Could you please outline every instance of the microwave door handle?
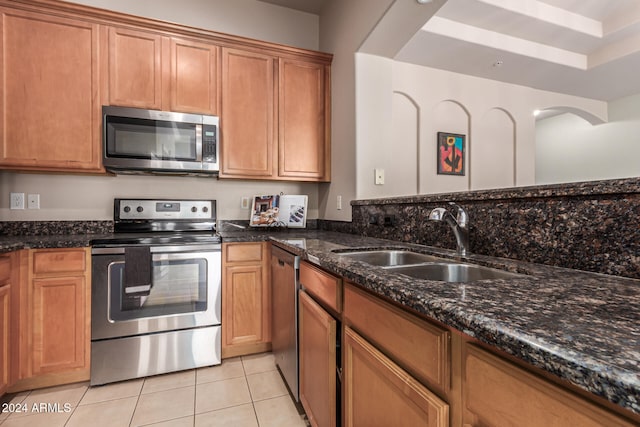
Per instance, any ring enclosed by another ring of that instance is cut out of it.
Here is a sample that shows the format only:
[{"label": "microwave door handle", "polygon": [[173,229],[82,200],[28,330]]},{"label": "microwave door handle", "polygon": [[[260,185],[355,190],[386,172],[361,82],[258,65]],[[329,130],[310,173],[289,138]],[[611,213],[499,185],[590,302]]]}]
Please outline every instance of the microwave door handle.
[{"label": "microwave door handle", "polygon": [[194,159],[198,162],[202,162],[203,158],[203,125],[201,124],[196,124],[195,126],[196,138],[196,159]]}]

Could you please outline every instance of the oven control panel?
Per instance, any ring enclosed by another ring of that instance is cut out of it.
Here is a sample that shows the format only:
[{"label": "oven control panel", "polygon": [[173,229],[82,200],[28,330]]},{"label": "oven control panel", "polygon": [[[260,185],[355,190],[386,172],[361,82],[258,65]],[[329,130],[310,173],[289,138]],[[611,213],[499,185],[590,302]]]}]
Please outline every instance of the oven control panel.
[{"label": "oven control panel", "polygon": [[118,199],[115,205],[115,212],[116,220],[167,220],[174,219],[187,220],[192,219],[203,220],[215,218],[215,208],[214,201],[208,200],[163,200],[141,199]]}]

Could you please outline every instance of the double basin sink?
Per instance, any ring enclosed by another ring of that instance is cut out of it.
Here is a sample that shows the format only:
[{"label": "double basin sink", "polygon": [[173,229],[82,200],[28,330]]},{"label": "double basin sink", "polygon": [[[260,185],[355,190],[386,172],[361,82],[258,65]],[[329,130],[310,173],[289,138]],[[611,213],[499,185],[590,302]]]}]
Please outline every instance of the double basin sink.
[{"label": "double basin sink", "polygon": [[381,267],[391,272],[402,274],[416,278],[437,281],[460,283],[488,280],[522,277],[523,275],[474,264],[470,264],[406,250],[358,250],[356,251],[340,251],[337,255]]}]

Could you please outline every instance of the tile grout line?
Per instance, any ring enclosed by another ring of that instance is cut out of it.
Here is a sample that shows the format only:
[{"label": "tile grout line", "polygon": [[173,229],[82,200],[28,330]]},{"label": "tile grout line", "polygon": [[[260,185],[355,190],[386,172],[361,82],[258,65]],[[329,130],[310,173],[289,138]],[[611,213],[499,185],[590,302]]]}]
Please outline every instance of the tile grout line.
[{"label": "tile grout line", "polygon": [[71,418],[77,409],[80,405],[80,403],[87,393],[89,389],[89,386],[86,386],[86,388],[83,394],[80,398],[75,406],[71,412],[71,413],[65,422],[64,425],[66,427],[69,423],[71,419]]},{"label": "tile grout line", "polygon": [[256,408],[252,393],[251,394],[251,389],[249,386],[247,375],[244,364],[244,356],[241,356],[241,361],[245,380],[249,393],[251,399],[251,403],[254,415],[256,422],[257,425],[260,426],[260,421],[258,417]]}]

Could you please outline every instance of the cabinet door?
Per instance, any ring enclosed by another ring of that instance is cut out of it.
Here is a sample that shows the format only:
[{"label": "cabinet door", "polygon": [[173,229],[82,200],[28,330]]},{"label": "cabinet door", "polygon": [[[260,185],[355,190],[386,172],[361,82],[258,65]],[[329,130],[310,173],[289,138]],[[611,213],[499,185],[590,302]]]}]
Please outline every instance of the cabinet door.
[{"label": "cabinet door", "polygon": [[250,178],[270,178],[274,176],[274,105],[275,101],[274,88],[274,57],[258,53],[224,48],[222,52],[222,95],[221,128],[221,165],[220,176],[225,177]]},{"label": "cabinet door", "polygon": [[449,425],[449,408],[446,404],[365,340],[349,328],[345,326],[343,346],[344,422],[345,427],[360,426],[394,426],[398,427],[429,426],[445,427]]},{"label": "cabinet door", "polygon": [[279,140],[278,173],[279,177],[314,181],[330,181],[330,146],[328,138],[330,133],[329,112],[329,67],[323,64],[281,59],[279,70]]},{"label": "cabinet door", "polygon": [[34,279],[32,285],[32,305],[33,375],[84,367],[87,361],[86,342],[90,339],[86,332],[86,309],[85,290],[89,285],[83,276],[75,277],[58,277]]},{"label": "cabinet door", "polygon": [[464,407],[463,422],[465,426],[520,426],[525,427],[548,426],[578,426],[585,427],[608,426],[629,426],[636,425],[590,403],[580,397],[562,389],[500,358],[468,343],[465,347],[463,374],[463,397]]},{"label": "cabinet door", "polygon": [[98,63],[99,47],[99,30],[98,25],[76,20],[28,12],[1,10],[0,39],[2,63],[0,70],[0,115],[2,119],[0,165],[15,169],[82,171],[101,170],[101,103],[99,95],[100,79]]},{"label": "cabinet door", "polygon": [[11,285],[2,285],[0,282],[0,396],[5,393],[9,385],[10,379],[10,366],[9,362],[10,358],[9,348],[10,332],[10,305]]},{"label": "cabinet door", "polygon": [[268,259],[265,243],[232,243],[223,245],[223,264],[222,315],[222,357],[230,357],[270,350],[271,340],[271,295],[268,283]]},{"label": "cabinet door", "polygon": [[218,100],[219,72],[218,67],[219,47],[207,44],[171,38],[170,85],[170,110],[174,111],[216,115],[218,111]]},{"label": "cabinet door", "polygon": [[300,399],[310,422],[312,426],[327,427],[336,425],[336,333],[337,321],[311,298],[307,293],[299,291],[299,332]]},{"label": "cabinet door", "polygon": [[162,70],[161,65],[162,39],[160,35],[142,31],[138,31],[112,27],[109,31],[109,105],[116,105],[152,109],[162,109]]}]

